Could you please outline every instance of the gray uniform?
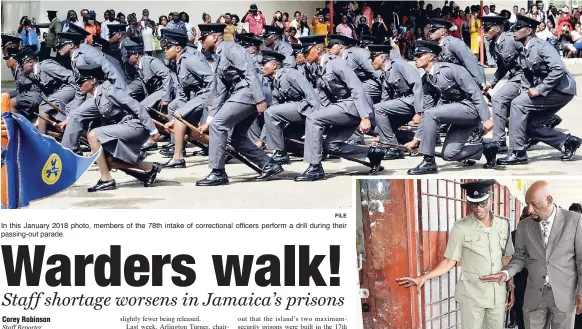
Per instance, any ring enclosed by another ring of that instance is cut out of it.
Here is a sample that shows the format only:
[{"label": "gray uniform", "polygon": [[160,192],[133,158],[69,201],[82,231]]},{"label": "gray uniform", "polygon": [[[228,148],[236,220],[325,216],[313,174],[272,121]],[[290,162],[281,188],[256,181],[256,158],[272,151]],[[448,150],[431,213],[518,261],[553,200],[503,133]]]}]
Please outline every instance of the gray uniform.
[{"label": "gray uniform", "polygon": [[194,52],[184,52],[177,62],[177,70],[176,74],[179,85],[176,91],[177,97],[169,104],[169,114],[172,118],[174,111],[178,111],[181,116],[189,122],[195,125],[198,125],[206,109],[205,105],[207,100],[210,85],[214,78],[214,74],[211,67],[207,63],[206,58],[203,59]]},{"label": "gray uniform", "polygon": [[[34,72],[29,75],[29,78],[36,83],[39,84],[42,91],[46,96],[48,101],[54,104],[64,111],[68,103],[73,100],[78,89],[73,73],[65,68],[57,62],[51,59],[48,59],[36,64]],[[61,121],[67,119],[64,115],[56,111],[47,102],[41,102],[39,109],[54,116],[56,119]]]},{"label": "gray uniform", "polygon": [[108,49],[109,55],[115,58],[120,62],[123,69],[122,70],[124,73],[126,88],[131,96],[131,97],[141,101],[145,98],[144,87],[138,75],[136,68],[129,64],[129,56],[125,47],[126,43],[130,40],[127,36],[119,42],[114,44],[111,44]]},{"label": "gray uniform", "polygon": [[145,90],[147,97],[140,103],[147,109],[153,108],[160,102],[168,102],[172,101],[173,83],[170,71],[160,60],[152,56],[144,55],[141,58],[137,67],[137,71]]},{"label": "gray uniform", "polygon": [[[318,164],[322,161],[323,153],[322,147],[334,154],[347,156],[358,159],[364,160],[367,156],[369,148],[349,144],[345,142],[359,125],[362,118],[369,117],[372,121],[374,113],[372,100],[366,94],[363,84],[342,58],[325,54],[321,65],[317,70],[316,75],[318,76],[317,87],[326,95],[326,99],[321,100],[321,108],[307,116],[306,123],[305,140],[304,161],[314,165]],[[328,134],[324,143],[323,139],[324,130]]]},{"label": "gray uniform", "polygon": [[27,77],[22,71],[19,65],[16,70],[12,70],[12,72],[15,82],[16,89],[10,93],[10,99],[14,98],[16,101],[16,109],[28,115],[30,115],[36,111],[42,100],[39,86]]},{"label": "gray uniform", "polygon": [[98,138],[104,149],[116,159],[129,164],[135,164],[139,162],[140,152],[141,147],[148,139],[151,134],[157,131],[155,126],[145,108],[136,100],[130,97],[126,90],[113,85],[109,81],[105,81],[98,87],[94,96],[95,106],[88,111],[82,113],[82,116],[75,117],[75,120],[91,120],[102,119],[103,125],[92,130]]},{"label": "gray uniform", "polygon": [[487,104],[482,96],[481,89],[475,82],[467,70],[463,67],[451,63],[436,62],[431,71],[423,77],[424,83],[431,94],[440,96],[437,106],[424,112],[417,136],[421,141],[419,153],[431,156],[435,154],[436,137],[441,124],[451,124],[444,142],[442,156],[444,160],[460,161],[467,159],[480,160],[483,149],[483,144],[465,145],[473,129],[482,121],[490,120],[491,116]]},{"label": "gray uniform", "polygon": [[273,82],[274,86],[273,92],[274,94],[273,103],[264,114],[265,120],[266,143],[268,149],[281,151],[285,151],[284,134],[284,129],[291,128],[302,128],[297,130],[299,139],[304,133],[304,124],[306,116],[318,110],[320,106],[319,98],[311,85],[303,75],[297,70],[289,68],[281,68],[277,72]]},{"label": "gray uniform", "polygon": [[382,71],[377,71],[372,67],[371,62],[370,53],[359,47],[351,47],[344,50],[343,58],[345,59],[348,65],[355,73],[359,79],[363,82],[364,88],[368,96],[371,97],[373,102],[375,103],[379,101],[381,96],[381,86],[379,80]]},{"label": "gray uniform", "polygon": [[[102,68],[106,78],[113,83],[121,88],[126,88],[126,85],[122,75],[109,60],[104,57],[102,52],[90,45],[83,43],[74,51],[71,61],[71,67],[76,77],[78,75],[77,66],[92,64],[99,64]],[[85,101],[85,97],[79,91],[75,96],[74,100],[67,105],[67,113],[79,107],[85,107],[89,104],[83,104]]]},{"label": "gray uniform", "polygon": [[461,39],[450,36],[447,36],[441,40],[440,45],[442,50],[439,56],[439,61],[455,64],[465,67],[480,87],[482,87],[486,80],[483,66],[479,62],[476,57]]},{"label": "gray uniform", "polygon": [[297,70],[305,76],[305,77],[308,81],[313,87],[313,88],[317,88],[315,83],[316,79],[313,72],[317,68],[317,64],[314,63],[310,64],[307,63],[303,64],[298,64],[297,66]]},{"label": "gray uniform", "polygon": [[274,45],[273,50],[282,54],[286,56],[286,57],[282,64],[284,68],[285,67],[292,68],[296,68],[297,66],[295,59],[295,57],[293,54],[293,50],[291,44],[283,40],[277,40]]},{"label": "gray uniform", "polygon": [[499,81],[504,78],[507,73],[509,73],[508,82],[492,96],[493,116],[494,123],[493,138],[494,141],[505,142],[506,138],[505,128],[507,123],[502,117],[508,118],[510,114],[509,108],[511,101],[520,94],[523,76],[523,71],[518,62],[519,57],[523,50],[523,45],[519,42],[514,40],[514,32],[502,32],[496,42],[491,42],[490,52],[497,62],[497,69],[489,83],[493,89]]},{"label": "gray uniform", "polygon": [[232,130],[231,145],[243,155],[262,168],[270,159],[264,151],[257,148],[248,137],[248,130],[258,114],[256,104],[266,100],[261,88],[261,80],[256,72],[252,58],[242,46],[232,42],[222,41],[216,51],[217,57],[216,74],[211,85],[208,101],[212,108],[210,128],[209,163],[210,168],[223,170],[225,165],[225,149],[230,130]]},{"label": "gray uniform", "polygon": [[[263,93],[266,99],[268,105],[271,106],[273,102],[273,97],[272,90],[271,79],[263,76],[262,73],[262,68],[261,64],[262,60],[262,56],[259,52],[252,55],[255,66],[258,75],[261,80],[261,84]],[[248,135],[252,142],[256,144],[258,142],[266,142],[266,133],[264,129],[264,116],[258,115],[251,126],[248,131]]]},{"label": "gray uniform", "polygon": [[509,134],[510,145],[511,149],[517,151],[524,150],[527,137],[541,141],[561,151],[567,135],[542,124],[547,121],[564,106],[573,99],[576,94],[576,82],[566,69],[565,65],[557,51],[548,43],[534,36],[525,47],[524,53],[520,57],[520,64],[524,69],[524,88],[535,88],[541,95],[531,99],[526,92],[522,93],[511,102],[511,116]]},{"label": "gray uniform", "polygon": [[424,94],[421,79],[416,69],[402,59],[396,58],[387,63],[391,67],[381,75],[382,85],[388,87],[382,89],[388,89],[393,99],[375,104],[374,109],[375,113],[376,131],[380,138],[380,143],[398,144],[394,131],[411,120],[415,113],[423,113]]}]

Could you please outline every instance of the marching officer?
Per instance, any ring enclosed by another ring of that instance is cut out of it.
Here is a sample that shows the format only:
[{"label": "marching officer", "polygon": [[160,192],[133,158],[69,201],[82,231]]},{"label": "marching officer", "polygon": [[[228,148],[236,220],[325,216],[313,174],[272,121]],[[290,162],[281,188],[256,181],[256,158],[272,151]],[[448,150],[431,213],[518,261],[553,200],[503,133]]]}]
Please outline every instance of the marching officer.
[{"label": "marching officer", "polygon": [[[129,96],[126,89],[120,88],[106,79],[105,73],[99,64],[90,64],[77,66],[79,73],[78,83],[83,94],[91,94],[95,99],[96,107],[89,108],[81,114],[84,120],[102,119],[103,125],[90,131],[87,138],[93,154],[103,148],[103,152],[96,160],[101,176],[97,184],[92,187],[88,188],[88,192],[94,192],[115,189],[117,184],[110,174],[110,169],[121,169],[129,175],[139,178],[143,182],[145,187],[152,187],[158,174],[162,169],[162,165],[157,163],[141,162],[140,153],[141,146],[151,135],[156,141],[159,137],[159,133],[144,107],[136,100]],[[138,169],[144,173],[132,171],[132,169]]]},{"label": "marching officer", "polygon": [[557,52],[551,45],[535,36],[535,31],[540,22],[534,19],[517,14],[517,21],[514,26],[515,32],[515,39],[523,44],[525,49],[522,57],[520,57],[521,65],[524,69],[524,83],[528,89],[515,98],[511,103],[511,118],[509,124],[509,136],[511,152],[506,157],[497,160],[497,164],[508,165],[524,164],[528,162],[525,146],[528,135],[533,139],[541,141],[563,152],[562,161],[569,161],[573,159],[576,151],[582,143],[580,138],[560,132],[543,124],[550,119],[573,99],[576,94],[576,82],[567,70],[564,63]]},{"label": "marching officer", "polygon": [[[309,163],[308,169],[300,176],[296,177],[294,181],[312,181],[324,179],[325,175],[321,162],[323,158],[324,149],[328,154],[361,161],[367,157],[370,161],[370,174],[376,174],[380,170],[380,164],[386,153],[385,149],[374,147],[367,147],[349,144],[345,141],[351,136],[358,126],[363,134],[370,130],[374,113],[371,99],[367,96],[362,82],[342,58],[327,54],[325,46],[325,34],[298,38],[304,47],[303,52],[309,64],[318,62],[317,73],[318,78],[317,88],[328,96],[325,100],[321,100],[321,108],[307,116],[306,122],[304,156],[304,161]],[[324,131],[328,136],[323,140]]]},{"label": "marching officer", "polygon": [[[499,272],[514,253],[514,248],[510,236],[509,223],[506,219],[494,215],[491,210],[490,201],[491,185],[495,184],[495,180],[484,180],[461,184],[461,188],[465,190],[471,214],[455,222],[450,232],[444,258],[433,270],[426,274],[415,278],[408,277],[396,279],[400,285],[408,288],[415,285],[419,291],[427,280],[447,274],[462,259],[462,271],[461,276],[456,286],[455,299],[460,305],[461,329],[481,329],[504,328],[504,317],[506,307],[511,308],[515,297],[511,293],[511,300],[506,304],[507,289],[506,283],[487,283],[480,280],[480,276]],[[513,290],[511,282],[508,290]]]},{"label": "marching officer", "polygon": [[[368,46],[371,55],[373,68],[384,71],[380,79],[385,90],[387,90],[388,98],[374,105],[375,118],[376,124],[376,131],[380,138],[380,147],[388,144],[398,145],[398,141],[394,133],[399,127],[407,123],[411,120],[416,124],[420,123],[421,116],[424,111],[424,98],[422,82],[417,70],[399,56],[391,56],[392,47],[388,45],[376,45],[372,44]],[[388,146],[388,152],[385,160],[400,159],[404,158],[404,150]]]},{"label": "marching officer", "polygon": [[380,45],[382,44],[382,40],[376,37],[367,35],[362,35],[360,38],[359,43],[359,47],[369,51],[368,45]]},{"label": "marching officer", "polygon": [[40,88],[22,72],[22,68],[14,58],[14,55],[20,52],[20,46],[21,38],[18,36],[6,35],[2,35],[2,53],[7,65],[10,68],[15,81],[15,90],[9,93],[11,111],[23,112],[30,120],[32,114],[37,112],[38,108],[42,101],[40,93]]},{"label": "marching officer", "polygon": [[286,56],[284,64],[285,67],[296,68],[296,64],[294,56],[292,56],[292,52],[293,52],[291,44],[286,41],[282,39],[284,31],[283,29],[276,26],[265,25],[262,37],[264,41],[264,45],[269,49],[273,50],[282,54]]},{"label": "marching officer", "polygon": [[[207,122],[200,130],[205,132],[208,128],[210,132],[209,159],[209,165],[212,171],[207,177],[197,182],[197,186],[209,186],[224,185],[229,183],[225,168],[226,145],[230,130],[232,130],[231,145],[244,156],[264,170],[263,174],[268,171],[270,177],[281,173],[284,169],[277,163],[271,163],[269,157],[265,151],[257,147],[248,137],[248,130],[259,113],[263,113],[267,107],[266,99],[261,89],[261,79],[258,75],[248,52],[241,46],[232,42],[223,42],[224,29],[226,24],[199,24],[201,35],[200,39],[205,50],[216,53],[217,61],[216,73],[211,85],[208,104],[212,106],[212,110],[208,117]],[[266,179],[265,175],[260,175]]]},{"label": "marching officer", "polygon": [[[260,50],[263,40],[257,37],[244,35],[239,37],[239,44],[247,49],[253,60],[255,65],[257,74],[261,80],[262,91],[265,96],[268,105],[270,106],[272,102],[272,95],[270,78],[262,75],[262,66],[263,58]],[[264,116],[257,116],[257,117],[249,129],[249,137],[254,144],[263,149],[266,137],[264,129]]]},{"label": "marching officer", "polygon": [[429,36],[431,40],[437,42],[442,49],[439,59],[440,62],[446,62],[459,65],[465,67],[477,83],[482,88],[485,84],[486,80],[483,66],[479,62],[476,57],[462,40],[448,35],[448,31],[452,27],[452,23],[446,20],[434,18],[430,20]]},{"label": "marching officer", "polygon": [[[139,103],[152,113],[154,108],[160,108],[168,106],[172,99],[173,87],[173,83],[170,71],[159,59],[145,54],[143,46],[130,40],[123,45],[128,55],[128,61],[137,71],[140,83],[144,88],[144,94],[147,96]],[[148,140],[142,149],[146,151],[157,148],[157,144],[152,140]]]},{"label": "marching officer", "polygon": [[305,129],[305,117],[310,114],[318,110],[320,106],[318,95],[304,76],[297,70],[282,66],[285,59],[285,55],[269,50],[263,50],[263,74],[273,79],[273,105],[269,106],[264,114],[265,118],[265,127],[267,148],[276,151],[270,161],[275,161],[281,164],[285,164],[289,163],[289,157],[286,151],[285,145],[284,132],[296,131],[299,139],[304,135]]},{"label": "marching officer", "polygon": [[424,155],[424,160],[416,167],[409,170],[408,174],[415,175],[435,173],[439,170],[435,160],[435,138],[441,124],[451,124],[446,136],[443,146],[442,159],[449,161],[479,160],[484,153],[488,164],[495,159],[496,152],[492,152],[498,145],[493,142],[485,144],[465,144],[475,127],[482,121],[485,131],[492,130],[493,124],[490,112],[479,87],[465,68],[461,66],[449,63],[436,61],[442,48],[433,42],[429,41],[417,41],[415,47],[416,67],[427,71],[423,82],[432,95],[439,98],[437,106],[425,111],[422,116],[419,131],[413,140],[405,145],[411,150],[420,145],[419,153]]},{"label": "marching officer", "polygon": [[[108,48],[108,53],[119,61],[125,72],[124,71],[126,87],[131,97],[139,101],[143,100],[145,98],[144,87],[140,79],[136,69],[128,61],[129,56],[128,55],[125,48],[125,44],[131,40],[126,31],[128,26],[125,24],[108,24],[110,45]],[[140,40],[134,38],[134,42],[139,43]]]},{"label": "marching officer", "polygon": [[[429,39],[436,42],[443,48],[438,60],[441,62],[447,62],[465,67],[477,83],[481,90],[485,85],[486,79],[484,69],[482,65],[472,53],[467,45],[461,39],[447,35],[453,24],[445,19],[430,19]],[[474,142],[479,142],[483,139],[480,136],[483,130],[482,125],[478,124],[470,136],[470,140]],[[442,131],[446,131],[444,128]]]},{"label": "marching officer", "polygon": [[355,39],[341,35],[336,35],[330,34],[328,37],[328,42],[329,54],[332,55],[341,57],[345,59],[348,65],[362,82],[368,96],[372,98],[373,103],[377,103],[380,99],[381,95],[381,87],[379,81],[380,76],[383,72],[374,69],[371,64],[370,53],[361,48],[354,46],[359,42]]},{"label": "marching officer", "polygon": [[[77,89],[73,72],[65,68],[54,60],[50,59],[39,62],[36,54],[30,47],[25,47],[22,51],[14,55],[14,59],[18,61],[20,67],[22,67],[22,73],[39,86],[41,91],[46,95],[47,101],[52,103],[58,107],[64,112],[67,104],[74,99]],[[54,109],[47,102],[43,101],[39,107],[39,116],[43,118],[48,119],[50,115],[60,121],[65,120],[65,116]],[[41,133],[46,134],[47,130],[47,122],[44,120],[38,120],[38,128]]]},{"label": "marching officer", "polygon": [[490,53],[497,63],[497,69],[493,77],[487,82],[483,88],[483,93],[496,86],[499,81],[509,74],[507,83],[492,96],[493,118],[494,123],[493,134],[493,140],[499,142],[499,148],[498,152],[507,152],[506,135],[505,129],[507,124],[504,118],[509,117],[509,108],[512,100],[518,96],[521,92],[521,82],[523,78],[523,71],[519,64],[519,57],[523,50],[523,45],[514,39],[514,32],[504,31],[503,25],[506,19],[501,16],[485,16],[481,18],[482,20],[485,37],[490,41]]},{"label": "marching officer", "polygon": [[315,89],[316,87],[316,79],[313,72],[314,72],[313,68],[314,68],[316,64],[308,64],[306,61],[304,56],[302,52],[303,48],[302,44],[297,43],[292,45],[293,49],[293,55],[295,58],[297,65],[297,69],[308,81]]},{"label": "marching officer", "polygon": [[110,43],[99,35],[93,35],[93,42],[91,45],[101,52],[106,59],[115,67],[120,74],[123,80],[126,81],[125,72],[120,61],[109,54],[109,49]]},{"label": "marching officer", "polygon": [[177,97],[169,104],[168,109],[170,121],[166,126],[168,128],[173,128],[173,135],[174,147],[173,158],[164,165],[167,168],[185,168],[186,166],[183,156],[184,144],[184,138],[187,128],[185,124],[173,118],[179,117],[194,125],[198,126],[201,121],[205,121],[204,115],[207,114],[206,104],[210,89],[210,85],[214,78],[214,73],[206,61],[187,49],[188,35],[180,31],[174,30],[170,30],[165,32],[165,44],[166,58],[177,63],[177,76],[179,84],[176,91]]}]

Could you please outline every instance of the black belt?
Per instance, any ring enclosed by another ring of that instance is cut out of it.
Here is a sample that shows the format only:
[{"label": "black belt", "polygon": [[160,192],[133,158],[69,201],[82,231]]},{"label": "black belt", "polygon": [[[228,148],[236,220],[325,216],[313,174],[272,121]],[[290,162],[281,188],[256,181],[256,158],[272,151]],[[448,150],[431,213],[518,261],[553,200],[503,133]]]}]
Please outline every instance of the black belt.
[{"label": "black belt", "polygon": [[393,98],[395,99],[399,98],[408,97],[408,96],[413,95],[413,93],[409,91],[410,92],[405,93],[401,93],[403,94],[396,92],[394,92],[394,94]]}]

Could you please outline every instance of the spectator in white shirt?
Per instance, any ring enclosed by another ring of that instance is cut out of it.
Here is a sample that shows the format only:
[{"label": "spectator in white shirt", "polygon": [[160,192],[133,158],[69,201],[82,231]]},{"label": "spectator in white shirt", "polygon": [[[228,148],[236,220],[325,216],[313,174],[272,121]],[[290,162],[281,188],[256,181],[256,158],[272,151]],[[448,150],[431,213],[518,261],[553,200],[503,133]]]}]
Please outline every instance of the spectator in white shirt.
[{"label": "spectator in white shirt", "polygon": [[546,24],[544,23],[540,23],[536,32],[536,37],[537,37],[543,40],[548,41],[552,37],[552,33],[546,28]]},{"label": "spectator in white shirt", "polygon": [[516,23],[517,19],[517,16],[516,16],[519,12],[519,7],[517,6],[513,6],[513,11],[509,20],[508,21],[512,24]]},{"label": "spectator in white shirt", "polygon": [[109,29],[108,25],[119,24],[119,23],[115,18],[115,13],[111,10],[107,10],[104,14],[105,20],[101,25],[101,32],[102,30],[101,36],[103,39],[108,40],[109,38]]}]

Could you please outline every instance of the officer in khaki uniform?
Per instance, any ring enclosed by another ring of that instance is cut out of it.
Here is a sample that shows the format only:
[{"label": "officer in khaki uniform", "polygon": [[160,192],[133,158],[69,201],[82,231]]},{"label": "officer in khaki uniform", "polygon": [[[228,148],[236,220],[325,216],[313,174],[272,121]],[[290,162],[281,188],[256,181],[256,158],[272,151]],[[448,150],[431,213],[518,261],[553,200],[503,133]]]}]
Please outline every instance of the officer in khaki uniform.
[{"label": "officer in khaki uniform", "polygon": [[507,220],[494,215],[491,211],[489,202],[491,187],[495,182],[493,179],[462,184],[461,187],[466,190],[467,199],[472,214],[457,221],[451,230],[443,261],[434,269],[427,274],[417,278],[400,278],[396,281],[401,285],[406,287],[417,286],[421,288],[425,281],[447,273],[462,259],[462,274],[456,286],[455,299],[460,305],[462,329],[499,329],[504,328],[504,318],[506,306],[506,283],[483,283],[478,277],[492,273],[497,273],[504,267],[504,260],[507,264],[510,260],[505,258],[514,255],[514,249]]}]

